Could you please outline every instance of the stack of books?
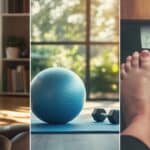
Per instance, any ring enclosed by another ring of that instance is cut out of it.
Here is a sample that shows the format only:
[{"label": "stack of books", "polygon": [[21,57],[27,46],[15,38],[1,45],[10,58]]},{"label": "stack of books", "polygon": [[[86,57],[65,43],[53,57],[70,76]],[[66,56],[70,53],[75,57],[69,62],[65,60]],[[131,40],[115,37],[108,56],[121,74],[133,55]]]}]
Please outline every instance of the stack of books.
[{"label": "stack of books", "polygon": [[26,66],[22,65],[19,65],[15,68],[8,68],[7,71],[7,91],[12,92],[29,92],[29,70],[24,67]]},{"label": "stack of books", "polygon": [[28,13],[29,11],[29,0],[3,0],[2,7],[1,5],[2,12],[9,13]]}]

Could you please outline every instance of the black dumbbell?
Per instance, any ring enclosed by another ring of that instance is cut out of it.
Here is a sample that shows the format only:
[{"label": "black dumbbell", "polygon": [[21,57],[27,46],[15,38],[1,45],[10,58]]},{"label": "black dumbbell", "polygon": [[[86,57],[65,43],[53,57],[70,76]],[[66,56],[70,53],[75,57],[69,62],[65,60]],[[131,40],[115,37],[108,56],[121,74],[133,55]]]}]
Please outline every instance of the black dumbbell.
[{"label": "black dumbbell", "polygon": [[111,111],[107,114],[105,110],[101,108],[95,108],[93,112],[92,111],[92,116],[95,121],[98,122],[103,122],[107,117],[109,121],[113,124],[119,124],[119,110],[109,110]]}]

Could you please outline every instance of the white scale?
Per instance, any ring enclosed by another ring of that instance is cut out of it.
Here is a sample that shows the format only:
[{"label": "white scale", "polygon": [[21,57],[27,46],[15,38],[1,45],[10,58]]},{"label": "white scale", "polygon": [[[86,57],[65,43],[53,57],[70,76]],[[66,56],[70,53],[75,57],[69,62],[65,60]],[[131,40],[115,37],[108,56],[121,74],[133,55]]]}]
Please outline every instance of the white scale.
[{"label": "white scale", "polygon": [[141,34],[141,44],[142,48],[145,48],[150,49],[150,26],[142,26],[140,30]]}]

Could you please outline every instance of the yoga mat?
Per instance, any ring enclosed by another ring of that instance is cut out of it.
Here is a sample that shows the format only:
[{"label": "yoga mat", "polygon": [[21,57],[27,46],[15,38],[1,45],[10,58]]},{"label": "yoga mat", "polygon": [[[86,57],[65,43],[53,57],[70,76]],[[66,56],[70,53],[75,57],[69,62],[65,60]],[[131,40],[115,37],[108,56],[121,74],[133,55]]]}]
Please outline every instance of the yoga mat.
[{"label": "yoga mat", "polygon": [[108,120],[106,119],[104,122],[100,123],[95,122],[90,115],[81,115],[72,121],[67,124],[63,125],[51,125],[44,122],[40,120],[32,114],[32,118],[31,133],[36,134],[41,134],[58,133],[92,133],[119,133],[119,125],[114,125],[110,124]]}]

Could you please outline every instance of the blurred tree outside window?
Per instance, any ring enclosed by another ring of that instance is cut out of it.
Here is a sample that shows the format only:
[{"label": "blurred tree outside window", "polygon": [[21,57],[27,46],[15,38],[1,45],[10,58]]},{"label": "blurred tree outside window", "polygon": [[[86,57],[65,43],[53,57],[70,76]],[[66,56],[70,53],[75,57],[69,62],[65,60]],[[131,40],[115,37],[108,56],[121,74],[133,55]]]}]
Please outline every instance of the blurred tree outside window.
[{"label": "blurred tree outside window", "polygon": [[32,39],[31,54],[32,60],[31,64],[32,70],[32,78],[40,71],[46,68],[55,66],[59,66],[68,68],[76,72],[83,80],[87,88],[87,100],[114,99],[118,99],[118,83],[119,78],[118,71],[119,73],[118,62],[118,54],[119,50],[118,43],[119,21],[118,17],[119,1],[117,0],[74,0],[70,1],[66,0],[31,0],[32,7],[32,11],[31,34]]}]

